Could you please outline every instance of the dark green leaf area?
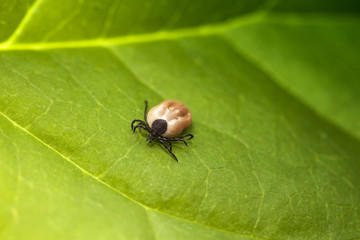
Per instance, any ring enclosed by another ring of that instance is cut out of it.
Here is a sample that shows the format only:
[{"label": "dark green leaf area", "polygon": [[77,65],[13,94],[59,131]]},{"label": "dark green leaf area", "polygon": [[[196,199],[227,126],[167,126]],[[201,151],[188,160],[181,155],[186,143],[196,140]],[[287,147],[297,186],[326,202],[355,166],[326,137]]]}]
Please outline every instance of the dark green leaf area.
[{"label": "dark green leaf area", "polygon": [[[358,202],[360,197],[356,187],[359,183],[357,158],[359,154],[358,141],[328,122],[290,94],[259,68],[240,53],[232,42],[221,36],[175,40],[96,48],[62,49],[37,52],[33,51],[6,52],[1,55],[3,66],[0,70],[3,79],[13,79],[1,89],[1,113],[22,128],[16,128],[28,134],[21,137],[52,154],[48,163],[64,176],[72,176],[53,165],[58,163],[58,158],[73,168],[69,162],[81,169],[88,180],[100,188],[111,188],[128,202],[146,210],[151,220],[168,219],[171,232],[175,233],[173,221],[191,226],[194,232],[209,228],[224,235],[259,238],[335,238],[340,235],[346,237],[357,237]],[[153,106],[164,99],[177,99],[185,103],[193,113],[193,125],[188,131],[196,136],[187,147],[180,143],[173,147],[179,159],[179,164],[158,144],[150,144],[145,141],[146,134],[133,134],[130,130],[130,122],[135,118],[142,118],[145,98]],[[156,226],[153,231],[160,234],[167,234]],[[80,183],[71,177],[74,181],[75,187]],[[49,172],[41,169],[41,175]]]}]

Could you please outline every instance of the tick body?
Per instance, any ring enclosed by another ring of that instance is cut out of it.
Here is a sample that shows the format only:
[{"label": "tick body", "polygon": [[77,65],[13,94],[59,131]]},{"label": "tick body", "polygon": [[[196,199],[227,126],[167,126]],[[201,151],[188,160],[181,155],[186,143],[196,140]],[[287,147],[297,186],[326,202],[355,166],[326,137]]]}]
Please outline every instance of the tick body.
[{"label": "tick body", "polygon": [[[138,119],[132,120],[131,127],[134,133],[138,127],[140,133],[142,128],[150,133],[146,141],[152,142],[155,138],[160,142],[175,159],[177,162],[178,160],[172,150],[172,142],[181,141],[187,146],[187,142],[184,138],[188,137],[187,141],[193,138],[193,134],[187,134],[180,136],[181,132],[185,129],[191,125],[192,117],[190,112],[188,108],[182,103],[178,101],[174,100],[166,100],[151,109],[147,115],[147,108],[148,104],[146,100],[145,102],[144,121]],[[138,123],[135,127],[134,123]]]}]

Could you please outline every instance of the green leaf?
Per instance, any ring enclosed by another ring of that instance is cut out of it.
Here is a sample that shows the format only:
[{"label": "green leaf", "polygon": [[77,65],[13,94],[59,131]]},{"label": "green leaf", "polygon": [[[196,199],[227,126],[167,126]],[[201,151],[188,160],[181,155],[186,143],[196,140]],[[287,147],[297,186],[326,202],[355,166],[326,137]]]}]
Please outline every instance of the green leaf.
[{"label": "green leaf", "polygon": [[[358,12],[358,3],[349,1],[337,9],[335,0],[326,6],[308,3],[248,1],[219,1],[188,3],[167,2],[100,1],[46,1],[36,0],[26,13],[5,5],[0,21],[11,22],[0,35],[1,39],[8,39],[0,45],[0,233],[1,239],[351,239],[360,238],[360,194],[358,190],[360,169],[359,94],[359,62],[360,20],[354,13]],[[145,98],[152,107],[165,99],[178,99],[192,110],[193,124],[187,131],[195,135],[188,147],[178,143],[173,149],[180,162],[175,161],[159,144],[145,142],[147,134],[131,133],[130,124],[134,118],[142,118]],[[13,19],[23,19],[16,27]]]},{"label": "green leaf", "polygon": [[11,36],[14,30],[20,22],[24,16],[28,8],[33,4],[34,0],[15,0],[11,1],[1,1],[0,4],[0,42],[4,41]]},{"label": "green leaf", "polygon": [[360,138],[360,111],[358,111],[360,104],[359,83],[358,78],[360,71],[359,65],[360,61],[360,46],[356,43],[360,36],[360,32],[354,30],[360,28],[360,23],[356,17],[339,17],[335,19],[326,17],[318,17],[296,18],[289,16],[279,17],[275,15],[261,22],[238,29],[231,30],[228,35],[239,50],[252,58],[272,76],[274,80],[322,115],[355,137]]}]

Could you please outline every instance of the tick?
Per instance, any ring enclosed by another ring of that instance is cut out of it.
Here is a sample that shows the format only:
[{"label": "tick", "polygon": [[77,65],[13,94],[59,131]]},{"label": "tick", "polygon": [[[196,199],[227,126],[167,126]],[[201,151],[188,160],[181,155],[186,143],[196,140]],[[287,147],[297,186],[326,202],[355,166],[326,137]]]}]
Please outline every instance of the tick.
[{"label": "tick", "polygon": [[[174,100],[166,100],[162,102],[158,105],[150,109],[149,113],[147,114],[148,103],[145,99],[144,121],[137,119],[133,120],[131,124],[131,128],[134,132],[138,128],[140,133],[142,128],[143,129],[149,132],[150,135],[145,139],[151,143],[156,138],[177,161],[179,161],[172,151],[172,142],[181,141],[188,147],[187,141],[195,137],[191,134],[187,134],[180,136],[181,132],[185,129],[191,125],[192,117],[190,112],[188,108],[182,103],[178,101]],[[183,138],[190,137],[186,140]],[[135,127],[134,123],[138,123]]]}]

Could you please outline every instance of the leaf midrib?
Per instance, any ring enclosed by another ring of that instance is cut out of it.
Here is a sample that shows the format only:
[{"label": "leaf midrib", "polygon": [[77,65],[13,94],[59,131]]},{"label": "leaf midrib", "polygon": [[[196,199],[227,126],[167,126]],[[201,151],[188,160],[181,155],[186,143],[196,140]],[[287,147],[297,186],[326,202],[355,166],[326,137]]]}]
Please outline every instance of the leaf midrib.
[{"label": "leaf midrib", "polygon": [[[165,40],[173,40],[192,37],[208,36],[213,35],[218,35],[227,31],[260,22],[265,19],[273,23],[294,25],[301,24],[307,24],[298,19],[304,14],[284,13],[274,13],[270,12],[270,9],[261,9],[254,12],[223,22],[212,24],[207,24],[189,28],[184,28],[166,31],[158,31],[140,34],[128,35],[111,38],[99,38],[83,40],[52,42],[38,42],[18,43],[13,41],[11,36],[6,42],[0,43],[0,52],[26,50],[48,50],[55,49],[78,48],[107,47],[114,45],[120,45],[144,43]],[[335,18],[346,22],[355,20],[360,21],[360,18],[353,16],[349,16],[345,14],[319,14],[314,14],[309,16],[316,16],[311,20],[320,25],[323,19],[333,19]],[[267,16],[271,16],[271,18],[266,18]]]},{"label": "leaf midrib", "polygon": [[251,24],[261,20],[265,16],[266,12],[262,11],[258,11],[247,15],[239,17],[227,22],[199,26],[191,28],[185,28],[168,31],[158,31],[149,33],[130,35],[112,38],[98,38],[85,40],[54,42],[26,43],[12,43],[12,41],[7,41],[1,44],[0,45],[0,51],[25,50],[43,50],[65,48],[82,48],[97,47],[113,45],[122,45],[126,44],[150,42],[164,40],[168,40],[199,36],[205,36],[218,34],[228,30]]}]

